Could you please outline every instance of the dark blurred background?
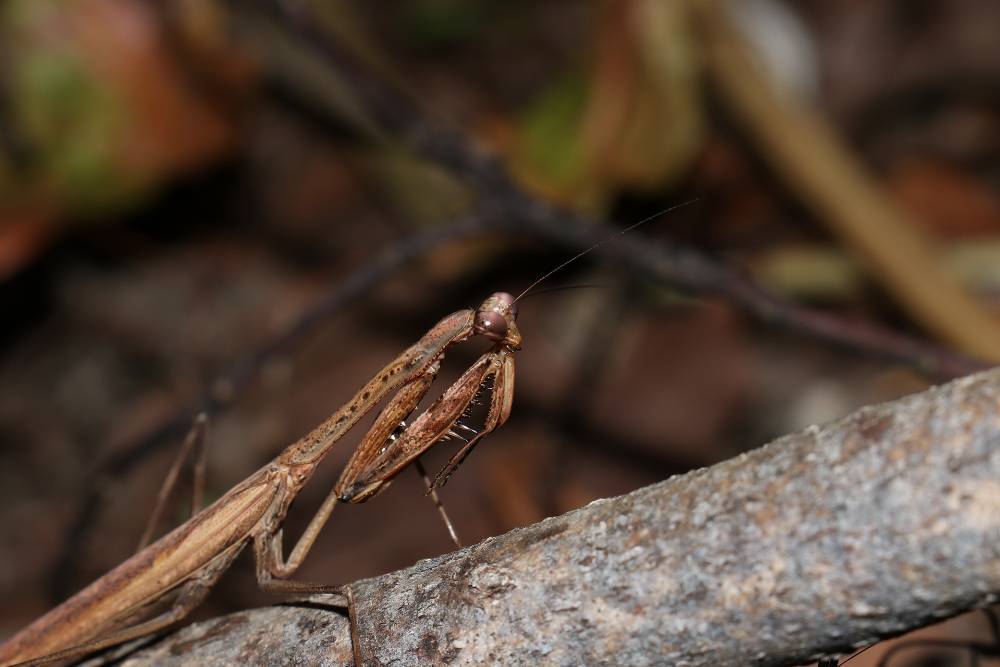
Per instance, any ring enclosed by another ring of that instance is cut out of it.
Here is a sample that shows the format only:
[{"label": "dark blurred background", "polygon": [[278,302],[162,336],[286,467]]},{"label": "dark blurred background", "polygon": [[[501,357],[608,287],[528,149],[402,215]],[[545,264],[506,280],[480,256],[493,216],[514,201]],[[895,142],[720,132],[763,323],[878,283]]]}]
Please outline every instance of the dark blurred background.
[{"label": "dark blurred background", "polygon": [[[0,637],[9,634],[119,562],[133,551],[166,470],[197,410],[210,411],[209,500],[214,499],[325,418],[374,373],[443,316],[501,289],[516,293],[582,248],[568,226],[590,220],[618,228],[687,201],[629,234],[718,270],[725,279],[684,274],[692,265],[678,262],[679,282],[655,281],[622,250],[612,263],[596,251],[549,279],[546,287],[577,286],[528,298],[521,304],[517,386],[511,421],[480,445],[441,493],[466,544],[726,458],[776,437],[1000,360],[1000,56],[1000,5],[985,0],[707,1],[702,0],[274,2],[106,0],[6,0],[0,7],[0,607]],[[304,581],[343,582],[396,569],[453,548],[416,474],[407,472],[369,504],[339,508],[300,573]],[[507,213],[512,194],[566,212],[553,232],[486,224],[469,234],[448,231],[470,211]],[[197,614],[203,617],[271,601],[257,590],[247,553]],[[296,535],[322,500],[360,435],[359,428],[297,500],[286,529]],[[439,155],[472,153],[477,144],[495,156],[511,179],[493,187]],[[968,653],[915,650],[893,659],[892,665],[966,664]],[[930,631],[956,638],[989,639],[981,613]],[[448,356],[440,387],[483,349],[461,347]],[[739,295],[761,289],[773,311]],[[169,525],[185,519],[183,490]],[[430,454],[427,468],[440,467],[449,451]],[[851,664],[874,664],[881,646]]]}]

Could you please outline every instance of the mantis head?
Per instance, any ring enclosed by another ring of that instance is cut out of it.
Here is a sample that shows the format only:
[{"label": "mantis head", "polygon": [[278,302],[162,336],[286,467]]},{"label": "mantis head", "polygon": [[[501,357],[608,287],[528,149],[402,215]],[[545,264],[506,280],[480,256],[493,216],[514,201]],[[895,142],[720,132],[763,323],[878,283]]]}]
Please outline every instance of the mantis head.
[{"label": "mantis head", "polygon": [[475,314],[473,324],[474,333],[485,337],[495,342],[504,344],[514,349],[520,349],[522,338],[516,325],[517,307],[516,300],[511,294],[504,292],[496,292],[490,296],[480,305]]}]

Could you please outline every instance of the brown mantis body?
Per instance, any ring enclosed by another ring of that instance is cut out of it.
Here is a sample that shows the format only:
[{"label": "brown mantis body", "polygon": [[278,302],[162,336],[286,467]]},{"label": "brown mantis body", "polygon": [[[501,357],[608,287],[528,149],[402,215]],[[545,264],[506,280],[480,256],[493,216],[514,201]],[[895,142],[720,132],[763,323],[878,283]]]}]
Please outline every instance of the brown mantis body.
[{"label": "brown mantis body", "polygon": [[[76,657],[158,631],[180,620],[202,601],[212,586],[247,544],[253,542],[258,582],[263,589],[278,592],[338,592],[338,587],[290,581],[338,502],[361,503],[384,489],[394,476],[440,440],[456,435],[454,426],[472,435],[429,485],[430,490],[442,485],[480,439],[506,421],[511,409],[514,375],[513,352],[519,348],[522,340],[515,322],[516,300],[507,293],[495,293],[476,310],[462,310],[448,316],[383,369],[348,402],[322,424],[191,519],[141,551],[0,645],[0,664],[4,667]],[[394,391],[351,458],[334,487],[286,559],[283,550],[282,524],[291,503],[335,444],[367,413]],[[404,422],[428,390],[449,347],[478,334],[495,343],[407,427]],[[478,431],[460,422],[482,392],[490,393],[487,417]]]}]

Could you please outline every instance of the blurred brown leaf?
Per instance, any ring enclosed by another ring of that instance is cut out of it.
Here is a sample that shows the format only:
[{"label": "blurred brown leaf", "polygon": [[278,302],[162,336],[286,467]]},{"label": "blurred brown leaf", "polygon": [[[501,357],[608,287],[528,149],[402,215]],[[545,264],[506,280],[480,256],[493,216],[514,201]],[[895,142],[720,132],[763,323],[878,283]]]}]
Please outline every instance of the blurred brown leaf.
[{"label": "blurred brown leaf", "polygon": [[902,161],[894,166],[888,177],[888,187],[915,217],[937,233],[947,237],[994,235],[1000,232],[1000,198],[994,190],[954,166],[941,161],[915,158]]},{"label": "blurred brown leaf", "polygon": [[[96,215],[121,211],[179,174],[211,164],[233,148],[237,130],[234,106],[221,102],[237,88],[214,89],[196,84],[197,77],[181,63],[182,36],[168,32],[163,14],[141,0],[82,0],[66,3],[49,0],[9,0],[0,13],[0,38],[4,46],[6,88],[9,93],[11,126],[7,130],[16,137],[27,157],[0,168],[0,228],[26,221],[10,211],[33,211],[27,218],[42,226],[70,218],[92,219]],[[218,61],[232,84],[239,56],[234,53]],[[9,271],[31,255],[22,244],[20,261],[6,264]]]}]

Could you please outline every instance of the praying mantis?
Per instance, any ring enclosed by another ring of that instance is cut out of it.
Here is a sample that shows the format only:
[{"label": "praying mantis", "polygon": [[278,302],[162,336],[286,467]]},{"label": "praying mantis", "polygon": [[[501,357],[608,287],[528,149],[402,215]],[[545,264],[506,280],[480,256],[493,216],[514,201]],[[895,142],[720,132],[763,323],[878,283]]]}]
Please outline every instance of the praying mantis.
[{"label": "praying mantis", "polygon": [[[0,646],[0,666],[33,665],[76,657],[158,631],[181,620],[202,601],[216,581],[248,544],[253,544],[258,584],[266,591],[300,593],[339,593],[340,587],[291,581],[338,502],[361,503],[382,491],[396,475],[439,441],[457,436],[466,442],[428,485],[429,493],[443,484],[482,438],[504,423],[511,412],[515,369],[513,355],[523,342],[516,324],[517,300],[505,291],[492,294],[476,310],[460,310],[442,319],[419,340],[381,370],[332,416],[209,506],[19,632]],[[281,526],[292,502],[333,446],[367,413],[393,392],[286,560]],[[449,348],[479,335],[493,344],[411,424],[405,422],[427,392]],[[463,422],[480,396],[490,395],[484,424],[478,430]]]},{"label": "praying mantis", "polygon": [[[418,458],[438,442],[456,438],[464,443],[427,486],[429,495],[442,486],[481,439],[506,422],[511,412],[515,371],[513,352],[521,348],[522,338],[516,323],[518,301],[549,277],[607,242],[686,204],[690,201],[660,211],[614,233],[548,271],[516,297],[503,291],[492,294],[478,308],[461,310],[444,317],[421,338],[382,369],[345,404],[317,427],[189,520],[146,547],[0,645],[0,667],[28,667],[73,658],[151,634],[179,622],[198,605],[243,549],[252,542],[258,583],[263,590],[280,593],[334,593],[347,602],[340,586],[308,583],[291,580],[338,503],[362,503],[385,489],[395,476],[412,463],[424,474]],[[331,449],[369,412],[388,399],[348,462],[334,486],[287,557],[284,553],[282,526],[290,505]],[[493,344],[411,423],[405,421],[430,389],[448,349],[475,336],[487,339]],[[473,407],[488,396],[487,415],[478,430],[465,423]],[[444,517],[453,541],[459,543],[449,521]]]}]

